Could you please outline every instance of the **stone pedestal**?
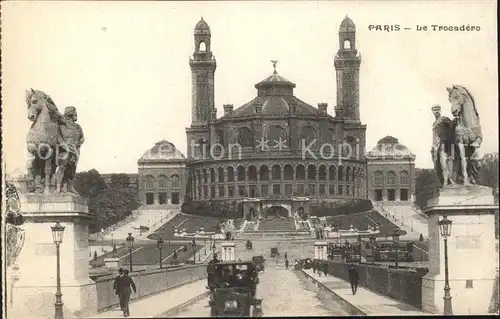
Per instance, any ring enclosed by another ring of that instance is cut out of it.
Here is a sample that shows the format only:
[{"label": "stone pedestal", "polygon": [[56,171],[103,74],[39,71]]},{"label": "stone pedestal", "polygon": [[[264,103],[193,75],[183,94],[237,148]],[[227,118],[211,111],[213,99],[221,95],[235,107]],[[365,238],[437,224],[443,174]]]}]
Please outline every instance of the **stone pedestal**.
[{"label": "stone pedestal", "polygon": [[424,212],[429,216],[428,226],[429,240],[429,273],[423,278],[422,287],[422,303],[424,311],[436,314],[442,314],[444,305],[445,264],[444,259],[444,241],[441,237],[438,222],[444,214],[452,222],[451,235],[448,239],[448,261],[449,279],[452,306],[454,315],[473,314],[486,314],[492,298],[496,273],[497,255],[495,249],[495,228],[494,211],[499,207],[495,205],[491,187],[475,186],[454,185],[445,187],[438,196],[430,200]]},{"label": "stone pedestal", "polygon": [[60,269],[62,297],[65,318],[73,318],[97,313],[97,295],[95,282],[89,278],[88,253],[88,223],[93,216],[88,213],[88,208],[84,199],[75,195],[45,195],[27,194],[20,198],[25,220],[24,227],[26,236],[24,246],[19,256],[18,262],[20,274],[19,280],[15,285],[13,292],[13,308],[20,317],[33,317],[42,318],[54,316],[54,309],[56,286],[56,247],[53,240],[51,227],[58,221],[65,227],[63,241],[60,247]]},{"label": "stone pedestal", "polygon": [[328,256],[327,250],[328,244],[327,242],[321,242],[319,241],[314,243],[314,259],[323,260],[327,260]]},{"label": "stone pedestal", "polygon": [[236,260],[235,251],[235,243],[231,242],[225,242],[221,244],[221,259],[224,261],[234,261]]},{"label": "stone pedestal", "polygon": [[116,257],[112,257],[108,258],[104,258],[105,267],[107,268],[114,269],[118,269],[119,267],[119,262],[120,258]]}]

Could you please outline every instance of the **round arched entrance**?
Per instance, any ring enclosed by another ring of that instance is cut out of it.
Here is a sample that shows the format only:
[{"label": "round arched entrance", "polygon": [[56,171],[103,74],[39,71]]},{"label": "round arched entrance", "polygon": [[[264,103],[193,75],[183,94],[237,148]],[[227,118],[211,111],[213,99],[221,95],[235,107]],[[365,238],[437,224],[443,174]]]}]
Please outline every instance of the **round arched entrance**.
[{"label": "round arched entrance", "polygon": [[289,214],[287,209],[281,206],[270,206],[272,207],[268,207],[266,211],[266,217],[270,218],[277,217],[275,218],[284,217],[288,217],[288,213]]}]

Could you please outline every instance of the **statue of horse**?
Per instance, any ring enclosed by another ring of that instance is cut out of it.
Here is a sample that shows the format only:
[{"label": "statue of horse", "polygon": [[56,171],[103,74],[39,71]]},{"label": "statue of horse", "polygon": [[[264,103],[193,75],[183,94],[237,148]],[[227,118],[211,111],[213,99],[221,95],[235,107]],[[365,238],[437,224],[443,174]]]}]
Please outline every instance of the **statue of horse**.
[{"label": "statue of horse", "polygon": [[57,163],[57,149],[61,141],[60,129],[59,125],[63,118],[59,112],[55,104],[49,96],[43,92],[38,90],[30,89],[25,92],[25,96],[28,109],[28,119],[33,122],[27,135],[27,148],[32,157],[28,165],[28,169],[35,187],[34,192],[47,194],[51,192],[50,186],[54,184],[53,178],[55,174]]},{"label": "statue of horse", "polygon": [[449,100],[451,104],[451,110],[454,117],[454,140],[459,157],[455,160],[454,171],[456,175],[456,180],[463,183],[464,185],[475,184],[478,171],[478,153],[482,140],[482,132],[479,117],[473,97],[466,88],[458,85],[454,85],[450,88],[446,88],[449,94]]}]

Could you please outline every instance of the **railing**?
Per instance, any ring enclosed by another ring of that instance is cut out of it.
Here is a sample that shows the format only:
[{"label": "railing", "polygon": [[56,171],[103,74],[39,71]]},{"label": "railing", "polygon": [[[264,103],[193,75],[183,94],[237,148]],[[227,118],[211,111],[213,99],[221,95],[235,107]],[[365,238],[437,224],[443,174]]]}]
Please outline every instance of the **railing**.
[{"label": "railing", "polygon": [[[136,299],[141,298],[186,284],[198,280],[206,278],[206,265],[188,265],[178,268],[157,269],[140,272],[135,272],[130,275],[137,286],[137,290],[136,294],[132,294],[132,299]],[[98,306],[98,311],[102,311],[118,304],[119,300],[113,291],[113,282],[116,274],[111,275],[101,276],[94,279],[96,283]]]},{"label": "railing", "polygon": [[[428,268],[409,268],[401,267],[398,269],[390,268],[386,266],[366,264],[355,264],[359,277],[359,285],[378,293],[404,302],[422,310],[422,278],[427,272]],[[349,281],[348,268],[349,264],[331,261],[319,261],[320,269],[324,263],[328,263],[328,273],[333,276],[344,280]]]}]

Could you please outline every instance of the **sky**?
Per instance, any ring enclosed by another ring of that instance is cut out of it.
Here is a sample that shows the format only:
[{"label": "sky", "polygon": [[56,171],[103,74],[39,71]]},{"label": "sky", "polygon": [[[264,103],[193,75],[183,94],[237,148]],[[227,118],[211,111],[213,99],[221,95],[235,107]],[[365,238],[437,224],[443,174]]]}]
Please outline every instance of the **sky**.
[{"label": "sky", "polygon": [[[168,140],[184,153],[187,147],[185,132],[191,121],[191,73],[188,62],[194,49],[193,29],[202,16],[209,25],[212,33],[211,47],[217,61],[215,77],[215,103],[220,117],[223,113],[222,104],[242,105],[257,95],[253,85],[273,73],[270,60],[278,60],[278,73],[296,84],[295,96],[312,105],[327,101],[329,114],[333,114],[336,97],[334,57],[339,48],[338,27],[347,14],[356,24],[356,45],[362,57],[360,73],[360,110],[362,123],[367,125],[367,148],[372,148],[383,136],[394,136],[416,154],[416,167],[432,167],[429,152],[432,134],[431,127],[434,119],[430,109],[433,104],[442,104],[444,115],[451,116],[446,87],[455,84],[465,86],[474,96],[484,135],[481,153],[498,152],[498,103],[496,1],[400,2],[396,1],[346,2],[337,1],[207,2],[83,2],[62,2],[8,1],[2,3],[2,67],[3,151],[8,172],[24,170],[27,157],[25,139],[30,125],[24,95],[25,89],[40,89],[50,95],[62,112],[67,105],[76,106],[86,140],[82,147],[78,172],[96,168],[101,173],[137,173],[137,159],[158,140]],[[480,31],[461,32],[430,31],[432,25],[480,26]],[[412,29],[391,32],[370,30],[369,25],[398,25]],[[429,27],[428,31],[415,31],[417,25]]]}]

